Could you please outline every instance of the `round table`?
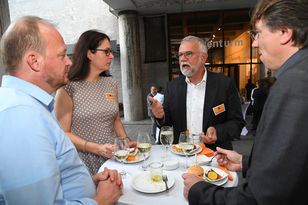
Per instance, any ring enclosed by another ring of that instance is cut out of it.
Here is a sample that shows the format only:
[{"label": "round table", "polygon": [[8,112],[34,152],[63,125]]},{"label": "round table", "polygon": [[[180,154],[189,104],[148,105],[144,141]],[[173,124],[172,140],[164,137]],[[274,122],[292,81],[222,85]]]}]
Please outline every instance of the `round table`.
[{"label": "round table", "polygon": [[[181,176],[184,172],[183,166],[185,165],[185,156],[181,156],[168,151],[168,157],[173,157],[178,159],[179,163],[179,167],[174,170],[164,170],[165,173],[169,173],[173,175],[175,179],[175,183],[168,192],[164,192],[152,194],[143,193],[135,190],[131,185],[133,177],[143,171],[140,167],[142,162],[137,163],[125,164],[124,167],[128,175],[123,180],[124,187],[123,190],[123,194],[120,198],[117,204],[124,204],[145,205],[143,204],[151,205],[166,204],[187,205],[188,203],[186,199],[184,198],[183,193],[184,186],[182,177]],[[162,145],[152,145],[152,146],[149,158],[146,161],[147,164],[154,161],[160,161],[161,157],[165,155],[165,147]],[[115,169],[121,172],[121,163],[117,161],[113,158],[108,160],[100,167],[99,172],[103,171],[104,167],[111,169]],[[229,181],[222,186],[226,187],[232,187],[237,186],[238,182],[238,177],[236,172],[230,172],[233,178],[233,181]],[[214,158],[210,166],[218,166],[216,159]],[[188,164],[189,166],[193,164],[192,160],[188,159]]]}]

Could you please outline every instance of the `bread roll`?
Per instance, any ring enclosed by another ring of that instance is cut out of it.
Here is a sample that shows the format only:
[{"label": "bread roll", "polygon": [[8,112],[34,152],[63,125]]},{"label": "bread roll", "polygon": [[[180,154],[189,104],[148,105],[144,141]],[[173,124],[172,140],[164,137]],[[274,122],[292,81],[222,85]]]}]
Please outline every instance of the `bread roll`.
[{"label": "bread roll", "polygon": [[204,175],[204,171],[202,167],[197,165],[193,165],[188,168],[188,173],[194,174],[202,177]]}]

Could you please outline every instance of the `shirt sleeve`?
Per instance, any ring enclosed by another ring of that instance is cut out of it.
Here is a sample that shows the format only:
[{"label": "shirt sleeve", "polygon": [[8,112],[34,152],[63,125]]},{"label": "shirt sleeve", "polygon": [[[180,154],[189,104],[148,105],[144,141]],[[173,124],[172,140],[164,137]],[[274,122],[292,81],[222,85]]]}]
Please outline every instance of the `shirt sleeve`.
[{"label": "shirt sleeve", "polygon": [[[50,119],[38,109],[28,106],[17,106],[0,112],[0,128],[1,132],[0,143],[0,160],[1,164],[0,169],[0,203],[2,197],[6,204],[40,205],[57,204],[98,204],[90,198],[84,197],[79,198],[76,196],[70,198],[66,198],[61,183],[61,175],[59,161],[62,156],[57,156],[55,148],[57,141],[51,135],[53,127],[51,125]],[[73,185],[71,188],[74,189]]]}]

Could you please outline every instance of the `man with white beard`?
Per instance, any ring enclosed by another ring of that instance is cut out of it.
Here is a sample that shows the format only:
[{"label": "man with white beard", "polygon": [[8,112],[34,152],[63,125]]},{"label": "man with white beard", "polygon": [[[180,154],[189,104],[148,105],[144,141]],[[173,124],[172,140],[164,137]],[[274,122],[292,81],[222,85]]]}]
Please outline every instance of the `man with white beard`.
[{"label": "man with white beard", "polygon": [[166,125],[173,126],[174,130],[174,143],[178,143],[179,136],[180,132],[188,130],[190,133],[199,134],[206,146],[214,150],[217,146],[225,148],[232,149],[232,139],[239,138],[242,128],[245,124],[242,116],[240,100],[233,79],[219,74],[208,71],[204,66],[208,56],[205,42],[200,38],[193,36],[187,36],[182,40],[178,53],[180,68],[183,75],[167,83],[165,91],[165,98],[162,106],[157,100],[150,97],[149,98],[153,103],[151,107],[154,115],[157,121],[161,126]]}]

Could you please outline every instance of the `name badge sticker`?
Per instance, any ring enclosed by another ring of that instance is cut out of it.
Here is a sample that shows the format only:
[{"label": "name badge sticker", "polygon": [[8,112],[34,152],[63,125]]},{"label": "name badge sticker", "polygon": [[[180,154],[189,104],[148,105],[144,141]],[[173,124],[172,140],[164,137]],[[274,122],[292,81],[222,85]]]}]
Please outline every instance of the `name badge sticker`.
[{"label": "name badge sticker", "polygon": [[114,94],[110,93],[106,93],[106,99],[109,100],[115,100],[115,98]]},{"label": "name badge sticker", "polygon": [[222,105],[219,105],[215,107],[212,108],[215,115],[216,116],[221,113],[226,111],[225,108],[224,104],[220,104]]}]

